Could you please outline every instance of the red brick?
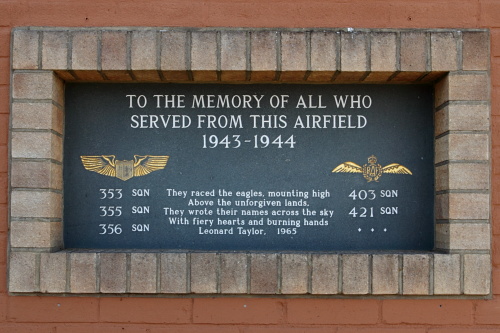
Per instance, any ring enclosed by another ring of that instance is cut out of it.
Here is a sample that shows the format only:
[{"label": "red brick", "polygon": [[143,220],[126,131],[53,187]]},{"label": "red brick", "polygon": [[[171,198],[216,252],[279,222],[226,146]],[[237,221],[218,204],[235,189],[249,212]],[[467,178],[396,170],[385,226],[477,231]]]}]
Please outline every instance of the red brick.
[{"label": "red brick", "polygon": [[500,267],[496,267],[498,268],[493,268],[492,273],[492,291],[494,295],[500,295]]},{"label": "red brick", "polygon": [[500,237],[493,237],[492,240],[492,259],[493,265],[500,265]]},{"label": "red brick", "polygon": [[66,322],[94,322],[98,320],[98,299],[94,298],[90,298],[74,297],[70,298],[52,297],[42,296],[44,297],[20,296],[10,297],[8,301],[8,310],[7,317],[9,321],[24,322],[32,322],[51,323]]},{"label": "red brick", "polygon": [[8,194],[7,191],[8,177],[6,173],[0,173],[0,204],[7,203]]},{"label": "red brick", "polygon": [[192,301],[188,299],[172,299],[150,298],[103,298],[100,303],[100,322],[107,322],[142,323],[185,323],[190,322],[191,316]]},{"label": "red brick", "polygon": [[409,27],[414,28],[443,27],[455,28],[464,27],[473,27],[477,26],[478,3],[469,1],[453,2],[453,5],[446,1],[441,2],[421,1],[417,2],[413,1],[399,1],[390,5],[390,20],[388,24],[383,26]]},{"label": "red brick", "polygon": [[[492,87],[491,92],[491,114],[494,115],[500,115],[500,87]],[[500,68],[498,68],[494,70],[500,70]],[[499,144],[500,142],[497,141],[497,144]]]},{"label": "red brick", "polygon": [[422,328],[395,328],[385,327],[383,328],[369,328],[365,329],[357,328],[341,328],[336,332],[339,333],[393,333],[422,333],[426,332],[426,329]]},{"label": "red brick", "polygon": [[0,85],[6,85],[10,83],[10,59],[6,57],[2,57],[4,58],[0,58]]},{"label": "red brick", "polygon": [[380,301],[372,300],[356,300],[342,299],[316,300],[310,299],[304,300],[298,299],[288,300],[287,309],[287,322],[291,324],[323,324],[374,324],[379,322],[379,317]]},{"label": "red brick", "polygon": [[185,325],[181,326],[156,327],[154,327],[148,330],[148,333],[247,333],[246,330],[242,331],[238,326],[233,326],[211,325]]},{"label": "red brick", "polygon": [[500,298],[496,298],[496,299],[480,301],[477,303],[475,311],[475,323],[480,324],[489,324],[500,325]]},{"label": "red brick", "polygon": [[338,332],[329,327],[294,327],[286,326],[284,327],[251,327],[243,329],[243,333],[307,333],[329,333]]},{"label": "red brick", "polygon": [[0,146],[7,145],[8,141],[8,136],[9,120],[9,116],[6,114],[0,114]]},{"label": "red brick", "polygon": [[499,330],[493,329],[493,330],[488,328],[482,329],[475,327],[477,328],[432,328],[427,332],[430,333],[497,333],[498,331]]},{"label": "red brick", "polygon": [[492,226],[493,234],[496,235],[500,235],[500,206],[498,205],[493,205],[492,208]]},{"label": "red brick", "polygon": [[382,304],[382,313],[384,322],[390,324],[437,324],[441,325],[450,324],[458,325],[463,324],[472,324],[473,318],[473,303],[470,301],[459,300],[455,301],[451,300],[385,300]]},{"label": "red brick", "polygon": [[491,56],[496,57],[500,57],[500,29],[493,29],[490,31],[491,45]]},{"label": "red brick", "polygon": [[70,325],[58,325],[56,328],[56,333],[148,333],[151,331],[146,328],[135,325],[122,325],[112,324],[106,325],[98,324],[100,325],[92,324],[74,324]]},{"label": "red brick", "polygon": [[3,86],[0,86],[0,114],[8,114],[10,111],[10,107],[9,100],[8,96],[10,95],[9,86],[5,86],[7,85]]},{"label": "red brick", "polygon": [[492,63],[491,65],[493,70],[491,72],[491,82],[494,88],[495,87],[499,87],[500,85],[500,57],[498,57],[492,59]]},{"label": "red brick", "polygon": [[498,19],[500,16],[500,3],[496,0],[484,0],[480,2],[480,13],[479,22],[480,26],[485,27],[500,27],[500,22]]},{"label": "red brick", "polygon": [[45,325],[37,324],[24,324],[10,323],[2,324],[0,328],[1,332],[16,333],[54,333],[54,324],[43,324]]},{"label": "red brick", "polygon": [[193,323],[220,323],[243,324],[276,324],[284,321],[285,311],[285,306],[283,301],[272,299],[223,299],[219,298],[215,299],[198,298],[193,301]]},{"label": "red brick", "polygon": [[8,28],[0,28],[0,57],[6,57],[10,56],[10,29]]},{"label": "red brick", "polygon": [[0,145],[0,173],[3,173],[8,171],[8,147],[5,145]]}]

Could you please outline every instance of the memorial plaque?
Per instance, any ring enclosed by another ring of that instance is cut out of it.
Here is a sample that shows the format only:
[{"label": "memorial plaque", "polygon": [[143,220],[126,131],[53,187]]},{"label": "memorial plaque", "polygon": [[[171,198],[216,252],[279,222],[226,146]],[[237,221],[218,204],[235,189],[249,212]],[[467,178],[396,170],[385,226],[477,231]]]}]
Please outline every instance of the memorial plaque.
[{"label": "memorial plaque", "polygon": [[295,251],[432,250],[434,241],[434,176],[432,87],[425,85],[330,85],[255,84],[237,85],[215,84],[75,84],[66,85],[66,110],[64,148],[64,240],[66,248],[210,250],[225,251]]}]

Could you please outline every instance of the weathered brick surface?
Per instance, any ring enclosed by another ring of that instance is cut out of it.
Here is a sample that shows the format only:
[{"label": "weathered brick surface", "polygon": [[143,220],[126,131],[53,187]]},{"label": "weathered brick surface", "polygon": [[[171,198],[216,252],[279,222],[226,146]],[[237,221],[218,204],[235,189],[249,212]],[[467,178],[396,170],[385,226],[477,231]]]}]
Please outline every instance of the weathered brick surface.
[{"label": "weathered brick surface", "polygon": [[10,246],[16,248],[31,248],[36,247],[45,248],[62,247],[62,222],[42,222],[38,221],[32,222],[25,222],[17,221],[11,223],[10,238]]},{"label": "weathered brick surface", "polygon": [[485,131],[489,130],[490,110],[488,105],[468,105],[452,104],[440,110],[436,113],[435,122],[435,134],[436,136],[444,133],[448,131]]},{"label": "weathered brick surface", "polygon": [[96,257],[97,257],[95,253],[70,253],[70,268],[71,272],[70,277],[70,288],[71,292],[76,293],[96,293]]},{"label": "weathered brick surface", "polygon": [[307,34],[299,32],[283,32],[281,35],[281,68],[282,72],[281,76],[281,80],[286,81],[299,81],[303,80],[307,67]]},{"label": "weathered brick surface", "polygon": [[357,254],[353,255],[342,255],[342,267],[343,271],[342,280],[342,293],[347,294],[369,294],[369,255],[363,254]]},{"label": "weathered brick surface", "polygon": [[457,70],[457,38],[453,32],[432,32],[431,35],[431,67],[433,71],[450,71]]},{"label": "weathered brick surface", "polygon": [[273,294],[278,292],[278,279],[277,258],[277,254],[251,254],[251,265],[250,288],[250,292],[253,294]]},{"label": "weathered brick surface", "polygon": [[456,254],[451,255],[443,254],[434,254],[434,294],[439,295],[448,295],[446,294],[456,295],[460,293],[460,276],[461,272],[460,267],[460,255]]},{"label": "weathered brick surface", "polygon": [[346,325],[350,324],[361,325],[373,325],[379,321],[379,303],[375,300],[368,300],[330,299],[307,299],[303,300],[295,299],[287,302],[287,322],[291,324],[300,325]]},{"label": "weathered brick surface", "polygon": [[221,80],[230,80],[241,81],[246,79],[247,59],[247,32],[241,31],[223,31],[221,34],[221,49],[220,53],[221,71]]},{"label": "weathered brick surface", "polygon": [[13,39],[13,61],[12,65],[14,69],[38,69],[39,32],[35,30],[18,30],[14,32]]},{"label": "weathered brick surface", "polygon": [[196,81],[213,81],[217,80],[217,47],[216,32],[193,32],[191,36],[191,69],[193,72],[193,76]]},{"label": "weathered brick surface", "polygon": [[63,134],[63,111],[48,101],[47,103],[13,103],[12,108],[12,128],[27,129],[40,129],[53,130],[59,134]]},{"label": "weathered brick surface", "polygon": [[462,50],[463,64],[463,70],[487,70],[489,67],[489,41],[490,43],[488,32],[483,31],[479,32],[464,31],[462,34],[463,52]]},{"label": "weathered brick surface", "polygon": [[50,293],[61,293],[66,291],[66,287],[67,285],[66,281],[67,255],[65,252],[61,252],[57,253],[42,253],[40,263],[40,291]]},{"label": "weathered brick surface", "polygon": [[192,253],[191,256],[191,292],[196,293],[217,293],[217,282],[218,276],[217,276],[219,257],[214,253]]},{"label": "weathered brick surface", "polygon": [[339,275],[338,277],[339,263],[338,265],[339,260],[337,255],[323,255],[319,254],[317,255],[313,255],[312,258],[311,290],[312,294],[338,294]]},{"label": "weathered brick surface", "polygon": [[311,33],[311,67],[312,73],[308,76],[308,81],[330,81],[335,71],[338,70],[337,63],[339,47],[338,48],[340,36],[336,32],[321,31],[316,31]]},{"label": "weathered brick surface", "polygon": [[482,254],[464,254],[464,294],[482,295],[486,295],[490,293],[491,289],[490,278],[491,280],[491,259],[490,255]]},{"label": "weathered brick surface", "polygon": [[127,259],[125,253],[100,253],[100,280],[99,291],[103,293],[122,293],[126,291],[126,286],[127,284],[126,279]]},{"label": "weathered brick surface", "polygon": [[68,68],[68,33],[64,31],[49,31],[43,32],[42,39],[42,58],[41,69],[49,69],[56,70],[60,69],[65,70]]},{"label": "weathered brick surface", "polygon": [[247,292],[247,255],[244,253],[223,253],[221,256],[220,279],[220,292],[230,294],[239,294]]},{"label": "weathered brick surface", "polygon": [[429,294],[429,279],[430,261],[428,255],[403,255],[403,295],[425,295]]},{"label": "weathered brick surface", "polygon": [[62,218],[62,198],[61,194],[48,191],[16,191],[18,190],[12,192],[11,197],[11,217],[29,217],[52,218]]},{"label": "weathered brick surface", "polygon": [[157,276],[157,254],[153,253],[131,253],[130,272],[130,292],[135,293],[155,293],[157,290],[156,286]]},{"label": "weathered brick surface", "polygon": [[72,34],[72,60],[71,69],[78,70],[98,70],[98,64],[97,60],[98,56],[98,34],[95,32],[89,31],[87,32],[76,32]]},{"label": "weathered brick surface", "polygon": [[160,65],[164,75],[167,80],[188,80],[187,70],[188,70],[186,57],[187,39],[187,32],[173,31],[171,32],[161,32],[161,61]]},{"label": "weathered brick surface", "polygon": [[187,254],[183,253],[161,253],[161,266],[160,270],[161,286],[161,293],[185,293],[188,291],[187,286]]},{"label": "weathered brick surface", "polygon": [[489,79],[487,74],[467,74],[463,75],[457,74],[450,74],[437,83],[435,87],[436,94],[435,99],[435,105],[438,106],[448,101],[468,101],[466,100],[476,101],[487,100],[489,96]]},{"label": "weathered brick surface", "polygon": [[372,290],[373,294],[397,294],[399,291],[399,260],[398,255],[373,255],[372,264]]},{"label": "weathered brick surface", "polygon": [[416,303],[415,300],[384,300],[382,303],[382,313],[383,321],[388,324],[401,324],[405,325],[412,324],[439,325],[471,325],[473,322],[473,302],[458,300],[449,300],[441,299],[439,300],[420,300]]},{"label": "weathered brick surface", "polygon": [[278,67],[277,62],[277,47],[276,45],[278,37],[278,33],[271,31],[264,31],[260,32],[251,32],[251,71],[252,69],[251,77],[252,81],[262,81],[273,80]]},{"label": "weathered brick surface", "polygon": [[17,160],[12,162],[11,181],[11,187],[30,188],[43,188],[62,189],[62,167],[60,164],[56,164],[46,160],[28,162]]},{"label": "weathered brick surface", "polygon": [[308,292],[308,256],[304,254],[282,254],[282,268],[281,293],[286,294],[304,294]]},{"label": "weathered brick surface", "polygon": [[10,263],[9,286],[9,290],[12,292],[28,292],[33,291],[38,289],[38,286],[36,284],[36,258],[37,254],[33,253],[25,252],[14,252],[10,254]]}]

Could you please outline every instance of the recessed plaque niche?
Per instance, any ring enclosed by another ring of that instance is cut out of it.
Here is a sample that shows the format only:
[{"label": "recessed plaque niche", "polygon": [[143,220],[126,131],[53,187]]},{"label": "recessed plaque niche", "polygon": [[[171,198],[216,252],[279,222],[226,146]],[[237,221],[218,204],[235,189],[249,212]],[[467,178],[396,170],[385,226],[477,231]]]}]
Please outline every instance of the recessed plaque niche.
[{"label": "recessed plaque niche", "polygon": [[432,250],[434,243],[434,174],[432,85],[408,85],[190,84],[121,84],[69,83],[66,87],[66,119],[64,145],[64,240],[66,248],[137,249],[242,251],[322,251],[393,250]]}]

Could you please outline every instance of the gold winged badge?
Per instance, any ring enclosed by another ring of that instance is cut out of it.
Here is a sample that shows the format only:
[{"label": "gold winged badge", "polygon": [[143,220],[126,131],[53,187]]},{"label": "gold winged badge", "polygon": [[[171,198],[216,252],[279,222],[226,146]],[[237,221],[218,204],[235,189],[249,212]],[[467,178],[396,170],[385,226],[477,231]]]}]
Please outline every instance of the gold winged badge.
[{"label": "gold winged badge", "polygon": [[409,169],[404,166],[397,163],[393,163],[388,165],[384,167],[377,163],[377,158],[373,155],[368,158],[368,164],[364,164],[363,166],[358,165],[352,162],[345,162],[337,166],[332,172],[339,173],[339,172],[348,173],[362,173],[365,179],[369,182],[374,181],[378,182],[378,180],[382,175],[383,173],[400,174],[405,174],[412,175],[412,173]]},{"label": "gold winged badge", "polygon": [[135,176],[143,176],[155,171],[164,169],[167,163],[169,156],[157,156],[147,155],[143,156],[139,155],[134,155],[134,160],[116,160],[115,155],[103,155],[99,156],[80,156],[83,165],[86,170],[95,172],[106,176],[115,177],[125,181]]}]

